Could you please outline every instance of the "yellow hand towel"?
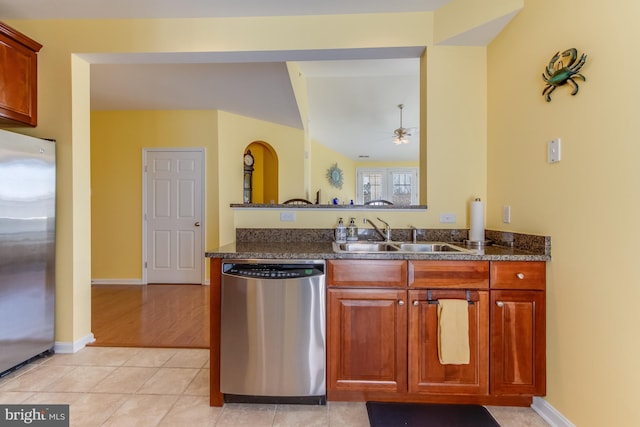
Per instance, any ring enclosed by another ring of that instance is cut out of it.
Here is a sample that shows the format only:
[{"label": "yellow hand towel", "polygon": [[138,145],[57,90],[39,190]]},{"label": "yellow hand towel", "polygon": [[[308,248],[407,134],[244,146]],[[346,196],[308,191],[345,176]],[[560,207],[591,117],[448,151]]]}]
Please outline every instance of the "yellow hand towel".
[{"label": "yellow hand towel", "polygon": [[440,299],[438,302],[438,351],[439,359],[441,364],[470,364],[470,359],[469,338],[468,331],[469,327],[468,316],[468,301],[461,299]]}]

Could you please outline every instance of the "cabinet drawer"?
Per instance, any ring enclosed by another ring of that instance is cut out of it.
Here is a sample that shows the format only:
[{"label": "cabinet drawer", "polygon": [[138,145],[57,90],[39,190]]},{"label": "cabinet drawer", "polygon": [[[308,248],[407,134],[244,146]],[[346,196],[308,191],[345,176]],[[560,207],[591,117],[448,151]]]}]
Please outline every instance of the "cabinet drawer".
[{"label": "cabinet drawer", "polygon": [[409,261],[408,270],[408,282],[410,287],[417,288],[443,288],[488,289],[489,285],[489,261]]},{"label": "cabinet drawer", "polygon": [[328,286],[360,286],[369,287],[373,286],[390,287],[406,287],[407,279],[407,274],[406,261],[400,260],[327,260],[328,282]]},{"label": "cabinet drawer", "polygon": [[546,274],[546,262],[540,262],[498,261],[496,262],[491,262],[491,283],[490,285],[491,289],[508,289],[531,290],[545,290]]}]

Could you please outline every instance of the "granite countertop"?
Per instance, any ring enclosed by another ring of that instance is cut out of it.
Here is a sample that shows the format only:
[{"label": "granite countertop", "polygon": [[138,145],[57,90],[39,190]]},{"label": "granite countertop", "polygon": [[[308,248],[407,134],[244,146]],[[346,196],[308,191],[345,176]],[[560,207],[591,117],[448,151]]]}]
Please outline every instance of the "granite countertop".
[{"label": "granite countertop", "polygon": [[493,245],[487,246],[481,250],[475,250],[475,253],[413,253],[401,252],[355,253],[334,252],[332,242],[236,242],[205,253],[206,257],[215,258],[238,259],[395,259],[418,260],[495,260],[518,261],[550,261],[550,255],[531,253],[513,248]]},{"label": "granite countertop", "polygon": [[[491,231],[486,233],[488,239],[496,243],[486,246],[482,249],[475,249],[473,253],[450,253],[389,252],[367,253],[356,253],[334,252],[331,238],[333,230],[306,230],[302,231],[293,229],[239,229],[236,233],[237,241],[205,253],[205,257],[214,258],[239,259],[394,259],[417,260],[476,260],[529,261],[550,261],[550,238],[546,236],[537,236]],[[422,230],[417,242],[432,241],[445,241],[462,247],[462,238],[466,238],[465,230],[448,230],[443,234],[443,230]],[[409,241],[409,236],[399,235],[393,238],[400,241]]]}]

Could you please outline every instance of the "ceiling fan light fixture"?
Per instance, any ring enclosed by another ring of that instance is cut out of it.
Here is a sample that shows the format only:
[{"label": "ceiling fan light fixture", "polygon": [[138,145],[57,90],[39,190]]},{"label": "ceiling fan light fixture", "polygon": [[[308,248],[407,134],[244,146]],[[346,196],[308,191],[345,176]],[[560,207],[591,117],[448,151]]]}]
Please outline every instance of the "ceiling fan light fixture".
[{"label": "ceiling fan light fixture", "polygon": [[400,126],[394,132],[395,137],[393,141],[395,145],[400,145],[409,143],[407,136],[411,136],[411,133],[409,133],[409,129],[404,128],[402,125],[402,111],[404,107],[404,104],[399,104],[398,107],[400,110]]},{"label": "ceiling fan light fixture", "polygon": [[393,143],[397,145],[407,144],[409,141],[406,137],[402,136],[396,136],[398,137],[394,138]]}]

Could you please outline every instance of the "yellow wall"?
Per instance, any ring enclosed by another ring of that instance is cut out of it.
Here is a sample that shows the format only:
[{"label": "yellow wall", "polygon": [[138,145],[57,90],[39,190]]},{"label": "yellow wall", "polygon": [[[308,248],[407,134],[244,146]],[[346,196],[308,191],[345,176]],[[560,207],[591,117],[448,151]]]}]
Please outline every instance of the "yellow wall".
[{"label": "yellow wall", "polygon": [[[640,15],[640,3],[630,0],[613,2],[566,0],[527,0],[524,10],[488,48],[489,137],[488,142],[488,192],[487,225],[491,228],[547,234],[552,236],[552,261],[548,268],[547,319],[548,401],[578,427],[640,426],[640,407],[638,398],[640,347],[640,309],[640,270],[636,267],[638,250],[640,203],[637,189],[640,182],[640,129],[637,124],[640,99],[638,80],[640,60],[636,54],[640,31],[637,20]],[[548,104],[541,94],[544,87],[541,75],[553,54],[572,47],[589,56],[582,70],[587,82],[578,81],[580,91],[574,98],[567,87],[557,88]],[[556,164],[546,163],[546,141],[562,138],[562,160]],[[507,225],[500,222],[502,205],[512,206],[512,223]]]},{"label": "yellow wall", "polygon": [[476,0],[454,0],[439,9],[435,13],[435,19],[434,38],[435,44],[446,43],[451,39],[455,39],[458,35],[477,30],[477,28],[496,20],[500,20],[504,17],[517,13],[522,9],[525,0],[504,0],[484,1],[480,2]]},{"label": "yellow wall", "polygon": [[218,205],[215,196],[219,184],[217,178],[217,113],[213,111],[100,111],[91,113],[91,154],[92,226],[91,243],[92,251],[91,274],[93,279],[142,279],[142,148],[178,147],[205,148],[206,192],[206,246],[217,245],[218,237]]},{"label": "yellow wall", "polygon": [[[246,147],[253,141],[263,141],[267,143],[274,149],[278,156],[278,193],[281,201],[300,197],[304,190],[302,181],[303,171],[304,134],[303,130],[245,117],[227,112],[219,111],[219,156],[220,162],[218,166],[219,180],[220,231],[219,240],[220,244],[235,242],[235,232],[233,211],[229,208],[229,204],[242,203],[243,170],[241,161]],[[257,220],[254,226],[259,226],[261,221]],[[239,159],[234,161],[229,159]]]},{"label": "yellow wall", "polygon": [[[279,193],[291,195],[302,190],[301,180],[295,177],[302,176],[302,166],[299,160],[302,156],[301,130],[218,111],[98,111],[91,114],[92,250],[91,274],[93,279],[142,279],[142,149],[162,147],[204,147],[206,151],[206,248],[217,248],[220,237],[227,228],[227,239],[234,240],[233,226],[220,227],[219,211],[227,211],[230,203],[242,203],[242,157],[246,147],[259,138],[270,145],[279,153]],[[263,150],[255,150],[257,165],[262,162]],[[258,174],[256,181],[258,190],[262,187],[263,178]]]},{"label": "yellow wall", "polygon": [[[311,179],[311,193],[308,200],[315,201],[316,192],[320,189],[320,204],[326,204],[330,203],[334,198],[338,198],[340,204],[349,203],[351,199],[355,199],[355,188],[356,184],[355,175],[355,162],[349,158],[313,140],[311,142],[310,158],[311,169],[310,173]],[[343,172],[343,185],[341,189],[333,186],[330,184],[326,175],[328,170],[336,163]]]}]

